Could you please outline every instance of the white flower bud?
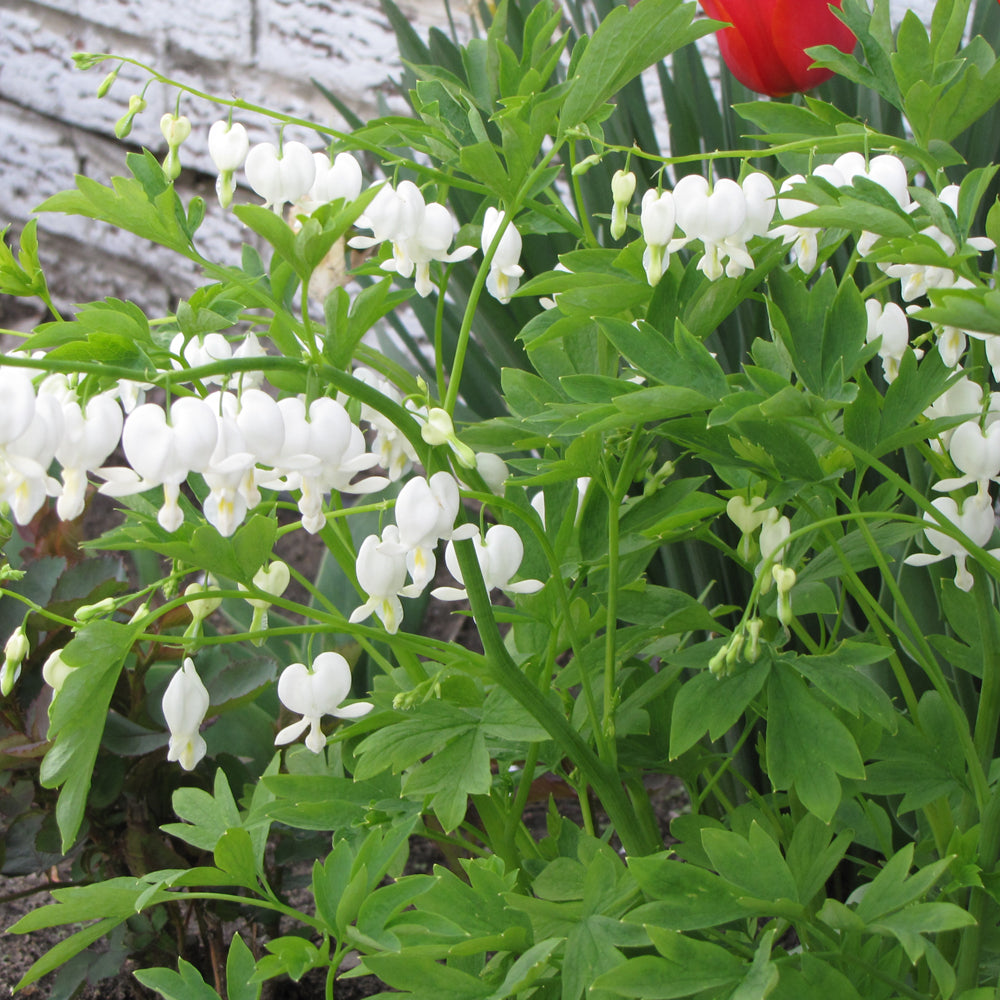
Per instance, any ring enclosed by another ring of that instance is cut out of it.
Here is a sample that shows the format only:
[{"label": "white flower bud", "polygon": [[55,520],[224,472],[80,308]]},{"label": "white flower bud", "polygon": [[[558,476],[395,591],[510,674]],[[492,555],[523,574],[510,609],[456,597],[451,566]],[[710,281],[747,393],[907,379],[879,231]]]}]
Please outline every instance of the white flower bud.
[{"label": "white flower bud", "polygon": [[636,189],[636,178],[634,173],[619,169],[613,176],[611,184],[613,201],[612,219],[610,229],[612,237],[617,240],[623,236],[627,227],[627,210]]},{"label": "white flower bud", "polygon": [[209,694],[195,669],[191,658],[186,658],[181,669],[177,671],[171,680],[163,696],[162,710],[170,732],[167,761],[178,761],[183,769],[191,771],[205,755],[207,746],[199,731],[210,704]]},{"label": "white flower bud", "polygon": [[5,659],[0,676],[0,695],[6,697],[11,691],[21,672],[21,665],[30,648],[25,632],[23,623],[9,637],[4,648]]}]

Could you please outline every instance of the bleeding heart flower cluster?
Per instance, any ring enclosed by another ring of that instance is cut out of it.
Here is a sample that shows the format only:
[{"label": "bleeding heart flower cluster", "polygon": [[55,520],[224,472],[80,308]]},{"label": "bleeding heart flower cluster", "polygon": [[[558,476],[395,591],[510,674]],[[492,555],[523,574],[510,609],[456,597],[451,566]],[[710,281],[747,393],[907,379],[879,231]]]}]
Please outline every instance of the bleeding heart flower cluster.
[{"label": "bleeding heart flower cluster", "polygon": [[[648,190],[642,200],[640,223],[646,246],[643,262],[649,284],[656,285],[669,265],[670,254],[694,241],[702,242],[703,253],[696,266],[712,281],[724,275],[738,277],[755,265],[746,245],[753,237],[766,235],[775,210],[773,182],[764,173],[755,172],[747,175],[741,184],[728,179],[720,179],[712,186],[704,176],[693,174],[680,178],[672,192]],[[675,229],[680,229],[684,236],[675,237]]]},{"label": "bleeding heart flower cluster", "polygon": [[[28,370],[3,366],[0,370],[0,396],[5,401],[0,410],[0,502],[8,505],[15,522],[24,526],[38,512],[47,497],[56,497],[59,516],[65,519],[75,518],[83,512],[87,475],[101,467],[118,443],[122,430],[123,418],[121,408],[112,396],[104,394],[81,399],[64,375],[48,376],[36,390]],[[63,469],[61,482],[49,476],[49,468],[57,460]]]},{"label": "bleeding heart flower cluster", "polygon": [[[208,140],[210,156],[219,172],[217,191],[221,205],[228,208],[233,198],[235,172],[243,166],[249,186],[264,200],[264,205],[279,214],[290,204],[293,219],[313,213],[317,207],[341,198],[351,202],[359,197],[363,182],[361,166],[353,155],[342,151],[332,162],[327,154],[312,151],[302,142],[288,141],[276,146],[268,141],[251,146],[244,125],[221,121],[212,126]],[[435,288],[430,269],[431,262],[446,264],[465,260],[477,250],[474,245],[462,245],[450,250],[459,226],[443,203],[427,203],[419,187],[407,179],[395,186],[387,182],[377,182],[378,190],[355,224],[372,235],[354,237],[348,242],[351,248],[365,250],[388,243],[392,253],[380,264],[383,270],[414,281],[414,288],[422,298]],[[488,291],[502,302],[508,302],[523,272],[518,262],[522,240],[515,226],[509,221],[493,258],[487,284]],[[493,207],[487,208],[482,229],[482,249],[485,254],[499,228],[501,214]]]},{"label": "bleeding heart flower cluster", "polygon": [[[450,473],[437,472],[428,479],[413,478],[404,485],[395,502],[396,523],[386,526],[380,535],[372,534],[365,538],[358,551],[356,569],[358,581],[370,598],[352,613],[350,621],[356,624],[375,614],[391,634],[397,631],[402,620],[401,597],[419,596],[436,575],[435,549],[440,541],[447,540],[446,565],[457,581],[464,584],[454,547],[456,541],[472,538],[487,590],[501,589],[509,593],[534,593],[544,585],[538,580],[511,582],[523,558],[523,544],[516,530],[506,525],[493,525],[481,539],[477,526],[469,524],[456,526],[460,500],[458,483]],[[459,600],[468,597],[464,588],[438,587],[431,593],[441,600]]]},{"label": "bleeding heart flower cluster", "polygon": [[364,494],[383,488],[389,480],[377,475],[354,481],[357,474],[372,468],[379,460],[366,450],[363,434],[339,401],[323,396],[307,404],[301,397],[288,397],[279,401],[260,389],[247,388],[238,395],[227,391],[215,391],[203,399],[192,396],[173,399],[168,407],[145,402],[125,418],[121,444],[130,468],[104,468],[98,471],[106,480],[100,491],[118,497],[162,487],[165,496],[157,518],[164,530],[175,531],[184,520],[179,503],[180,486],[192,472],[202,474],[210,491],[203,504],[204,517],[224,536],[230,536],[261,499],[260,488],[300,492],[298,503],[304,529],[314,534],[325,524],[324,501],[331,491]]}]

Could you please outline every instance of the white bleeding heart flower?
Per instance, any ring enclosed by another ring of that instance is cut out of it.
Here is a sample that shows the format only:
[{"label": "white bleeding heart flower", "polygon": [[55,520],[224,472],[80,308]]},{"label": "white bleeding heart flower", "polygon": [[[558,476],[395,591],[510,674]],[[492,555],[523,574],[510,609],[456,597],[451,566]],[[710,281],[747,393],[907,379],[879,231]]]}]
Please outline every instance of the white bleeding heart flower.
[{"label": "white bleeding heart flower", "polygon": [[505,483],[509,475],[508,465],[498,455],[488,452],[477,452],[476,457],[476,470],[494,495],[503,496]]},{"label": "white bleeding heart flower", "polygon": [[203,474],[210,491],[203,503],[203,512],[207,520],[225,537],[230,537],[242,522],[250,506],[259,502],[259,491],[254,487],[253,474],[256,457],[238,423],[236,413],[239,403],[233,394],[216,392],[207,397],[206,401],[214,412],[217,423],[217,440],[211,459]]},{"label": "white bleeding heart flower", "polygon": [[27,430],[34,414],[36,395],[31,376],[27,370],[13,367],[0,367],[0,397],[5,403],[0,409],[0,447],[14,440]]},{"label": "white bleeding heart flower", "polygon": [[171,181],[176,180],[180,173],[181,167],[179,156],[179,148],[187,139],[190,135],[192,130],[191,122],[186,116],[173,114],[168,112],[161,117],[160,124],[160,130],[168,144],[168,152],[162,164],[165,176]]},{"label": "white bleeding heart flower", "polygon": [[357,236],[348,243],[352,248],[365,249],[385,241],[391,243],[392,255],[380,265],[383,270],[396,273],[405,278],[414,277],[415,289],[421,297],[427,296],[434,287],[430,277],[430,262],[437,261],[448,263],[467,259],[476,249],[472,246],[463,246],[449,253],[448,249],[458,229],[457,223],[444,205],[434,203],[427,205],[419,188],[410,181],[402,181],[396,189],[387,184],[381,188],[357,223],[360,228],[369,228],[374,232],[372,237]]},{"label": "white bleeding heart flower", "polygon": [[[254,587],[272,597],[280,597],[288,586],[291,578],[289,567],[282,560],[274,560],[269,565],[258,570],[252,580]],[[273,602],[267,598],[247,597],[246,601],[254,609],[249,629],[250,633],[267,629],[267,612]],[[263,641],[262,637],[253,641],[259,646]],[[241,584],[240,589],[244,589]]]},{"label": "white bleeding heart flower", "polygon": [[377,457],[358,450],[359,433],[342,405],[330,397],[316,398],[306,410],[304,399],[288,397],[278,403],[284,426],[284,442],[280,453],[274,461],[275,474],[270,482],[291,490],[301,490],[298,503],[304,529],[312,534],[318,531],[327,523],[323,507],[325,495],[334,488],[359,492],[380,487],[380,483],[351,486],[350,481],[356,473],[377,464]]},{"label": "white bleeding heart flower", "polygon": [[616,240],[620,239],[626,231],[628,208],[635,191],[637,183],[635,173],[618,169],[613,176],[611,183],[613,204],[610,234]]},{"label": "white bleeding heart flower", "polygon": [[0,449],[0,500],[9,504],[15,523],[26,525],[41,507],[47,496],[58,496],[62,489],[60,484],[48,475],[48,469],[52,463],[63,434],[63,411],[59,399],[51,393],[40,393],[35,401],[30,421],[23,432]]},{"label": "white bleeding heart flower", "polygon": [[57,513],[62,520],[77,518],[84,510],[88,471],[96,471],[113,452],[121,437],[124,419],[121,407],[112,394],[102,394],[91,398],[83,407],[74,399],[63,403],[63,432],[54,456],[61,465],[63,487],[57,501]]},{"label": "white bleeding heart flower", "polygon": [[455,527],[460,501],[458,483],[448,472],[437,472],[427,480],[415,477],[404,485],[396,500],[395,513],[399,543],[383,543],[379,551],[405,555],[411,582],[407,595],[420,593],[433,578],[436,568],[434,549],[439,540],[472,536],[478,532],[474,525]]},{"label": "white bleeding heart flower", "polygon": [[753,497],[749,501],[739,495],[730,498],[727,504],[727,514],[736,527],[741,531],[741,539],[737,549],[739,555],[744,559],[749,559],[752,545],[752,534],[763,525],[768,516],[766,512],[759,509],[764,502],[764,497]]},{"label": "white bleeding heart flower", "polygon": [[[500,523],[489,528],[484,538],[477,536],[472,539],[477,558],[487,591],[499,589],[512,594],[530,594],[541,590],[544,585],[540,580],[530,579],[512,583],[511,579],[518,571],[524,554],[523,543],[515,528]],[[462,588],[440,587],[431,592],[433,596],[446,601],[468,599],[453,540],[446,547],[445,559],[447,567]]]},{"label": "white bleeding heart flower", "polygon": [[164,503],[158,514],[158,522],[166,531],[175,531],[183,521],[183,513],[179,505],[179,488],[191,471],[203,472],[210,463],[217,439],[217,423],[212,409],[201,399],[194,397],[183,397],[172,400],[169,418],[163,408],[155,404],[143,404],[131,412],[125,420],[122,435],[122,447],[132,470],[104,468],[98,471],[107,480],[100,490],[104,494],[119,496],[145,491],[158,485],[163,485]]},{"label": "white bleeding heart flower", "polygon": [[205,741],[199,732],[210,704],[210,697],[194,666],[192,658],[186,658],[181,669],[174,674],[163,696],[162,709],[170,734],[167,761],[176,761],[186,770],[191,771],[205,755],[207,748]]},{"label": "white bleeding heart flower", "polygon": [[250,148],[247,130],[242,124],[222,120],[214,123],[209,130],[208,143],[209,154],[217,170],[231,174],[243,166]]},{"label": "white bleeding heart flower", "polygon": [[773,184],[766,175],[756,172],[748,175],[741,185],[727,178],[718,179],[711,188],[706,178],[696,174],[686,175],[679,180],[672,193],[677,225],[684,233],[683,237],[668,241],[667,252],[674,252],[693,240],[702,241],[704,252],[697,265],[709,280],[716,280],[724,274],[736,278],[755,265],[746,245],[750,238],[766,234],[775,209]]},{"label": "white bleeding heart flower", "polygon": [[815,227],[803,227],[795,224],[794,219],[813,210],[816,206],[800,199],[779,196],[805,181],[803,175],[797,174],[785,179],[780,187],[777,208],[783,223],[771,230],[769,235],[781,237],[786,245],[791,244],[791,253],[798,266],[804,273],[809,274],[816,266],[818,255],[818,239],[819,229]]},{"label": "white bleeding heart flower", "polygon": [[208,143],[209,154],[219,174],[216,184],[217,196],[222,208],[228,208],[233,199],[234,191],[233,177],[235,172],[243,166],[250,148],[249,138],[246,129],[242,124],[225,121],[216,121],[209,130]]},{"label": "white bleeding heart flower", "polygon": [[214,596],[204,597],[200,596],[209,590],[208,584],[196,581],[188,585],[183,592],[187,602],[187,607],[192,617],[192,624],[185,635],[194,635],[199,634],[199,625],[222,605],[223,598]]},{"label": "white bleeding heart flower", "polygon": [[367,536],[359,547],[356,562],[356,572],[359,584],[369,599],[350,615],[350,623],[358,623],[365,620],[374,613],[382,622],[389,634],[396,634],[402,621],[402,607],[399,595],[416,596],[405,584],[407,572],[406,550],[399,544],[399,534],[396,525],[388,525],[380,536],[373,534]]},{"label": "white bleeding heart flower", "polygon": [[[906,313],[895,303],[890,302],[883,305],[874,299],[868,299],[865,303],[867,318],[866,342],[870,343],[880,338],[878,353],[882,360],[884,376],[887,383],[893,382],[898,375],[900,363],[909,346],[909,331]],[[922,356],[922,352],[916,351],[917,357]]]},{"label": "white bleeding heart flower", "polygon": [[6,642],[4,648],[4,662],[0,674],[0,696],[8,696],[20,675],[22,662],[30,651],[30,647],[25,630],[24,623],[13,631]]},{"label": "white bleeding heart flower", "polygon": [[464,245],[448,252],[458,228],[456,221],[444,205],[437,203],[427,204],[418,232],[406,243],[406,253],[413,264],[415,289],[421,297],[426,297],[434,288],[430,275],[430,261],[449,263],[465,260],[473,254],[476,248],[470,245]]},{"label": "white bleeding heart flower", "polygon": [[336,652],[324,652],[315,657],[311,670],[301,663],[294,663],[285,668],[279,678],[277,687],[279,700],[291,712],[302,715],[301,719],[282,729],[275,738],[275,745],[282,746],[296,739],[308,728],[309,732],[305,741],[307,748],[318,755],[325,748],[326,738],[321,729],[321,719],[327,715],[343,719],[356,719],[370,712],[373,707],[372,703],[360,702],[345,706],[341,704],[349,693],[351,684],[350,668],[345,658]]},{"label": "white bleeding heart flower", "polygon": [[305,204],[313,208],[340,199],[353,202],[360,194],[363,182],[362,169],[356,158],[351,153],[343,152],[338,154],[332,163],[326,153],[313,153],[316,170],[314,182],[303,200]]},{"label": "white bleeding heart flower", "polygon": [[[982,547],[989,541],[995,531],[996,523],[992,502],[988,494],[977,493],[963,502],[960,507],[951,497],[937,497],[930,505],[949,522],[960,530],[976,545]],[[928,542],[937,553],[915,553],[905,558],[904,562],[909,565],[923,566],[939,562],[953,557],[956,563],[955,585],[966,593],[972,589],[975,580],[965,564],[969,554],[962,543],[936,528],[938,521],[926,511],[923,519],[929,523],[924,532]],[[1000,553],[1000,549],[989,549],[988,553],[996,558]]]},{"label": "white bleeding heart flower", "polygon": [[290,141],[284,143],[280,152],[272,143],[261,143],[251,148],[246,158],[244,168],[249,184],[258,195],[264,199],[265,207],[270,207],[280,215],[286,203],[294,203],[308,193],[315,179],[316,167],[312,152],[302,142]]},{"label": "white bleeding heart flower", "polygon": [[[502,303],[507,303],[518,286],[523,269],[518,263],[522,247],[522,240],[520,234],[512,222],[507,222],[490,264],[490,271],[487,278],[486,287],[490,294]],[[497,209],[490,205],[486,210],[483,220],[481,246],[485,255],[499,231],[503,214]]]},{"label": "white bleeding heart flower", "polygon": [[674,234],[676,218],[676,200],[671,192],[660,192],[650,189],[645,192],[641,202],[640,217],[640,225],[643,237],[647,245],[643,255],[643,264],[649,284],[656,285],[669,264],[670,246]]},{"label": "white bleeding heart flower", "polygon": [[[170,353],[181,359],[186,367],[195,368],[215,362],[229,360],[233,354],[231,344],[222,334],[214,333],[193,337],[185,342],[184,334],[179,333],[172,338],[170,345]],[[202,384],[220,384],[228,379],[226,373],[200,378]],[[172,359],[172,365],[177,371],[183,367],[179,361]]]},{"label": "white bleeding heart flower", "polygon": [[[386,470],[390,481],[397,481],[407,472],[417,460],[417,454],[411,443],[392,421],[368,404],[362,403],[360,418],[369,423],[376,432],[372,450],[382,468]],[[398,405],[402,405],[402,397],[398,390],[385,378],[369,369],[359,368],[353,373],[358,380],[376,389],[379,393]]]},{"label": "white bleeding heart flower", "polygon": [[703,243],[705,251],[697,266],[709,280],[716,280],[724,274],[723,262],[731,255],[737,255],[737,265],[741,268],[752,267],[753,263],[744,246],[740,247],[736,242],[745,225],[747,213],[746,198],[740,185],[727,177],[716,181],[707,200],[703,225],[697,236]]},{"label": "white bleeding heart flower", "polygon": [[[964,415],[971,416],[979,413],[982,403],[982,386],[963,375],[946,390],[922,414],[930,420]],[[953,427],[939,433],[938,438],[931,441],[932,448],[939,452],[948,447],[955,428]]]},{"label": "white bleeding heart flower", "polygon": [[[763,512],[759,540],[761,559],[756,569],[756,575],[760,575],[767,564],[773,564],[779,562],[784,556],[788,539],[791,533],[790,520],[785,516],[779,516],[777,508],[769,508]],[[762,581],[761,593],[767,592],[772,581],[771,575],[765,575]]]},{"label": "white bleeding heart flower", "polygon": [[1000,475],[1000,423],[994,422],[984,429],[980,427],[978,420],[971,420],[962,424],[953,431],[948,448],[952,461],[962,474],[958,477],[942,480],[932,487],[938,492],[946,492],[960,488],[972,482],[976,482],[981,495],[986,493],[989,481],[996,481]]}]

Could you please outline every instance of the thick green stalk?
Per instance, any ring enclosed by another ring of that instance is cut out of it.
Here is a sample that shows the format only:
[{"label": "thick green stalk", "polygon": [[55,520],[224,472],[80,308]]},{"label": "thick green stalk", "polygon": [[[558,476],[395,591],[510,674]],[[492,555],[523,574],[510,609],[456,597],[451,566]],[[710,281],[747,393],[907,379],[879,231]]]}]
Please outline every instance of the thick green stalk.
[{"label": "thick green stalk", "polygon": [[[973,887],[969,891],[969,898],[966,908],[977,923],[963,930],[956,971],[957,977],[956,996],[960,996],[964,991],[978,987],[981,962],[982,939],[988,911],[992,903],[992,898],[984,888]],[[995,870],[1000,852],[1000,790],[995,790],[982,815],[980,830],[978,863],[984,875],[989,876]],[[1000,984],[996,988],[1000,996]]]},{"label": "thick green stalk", "polygon": [[638,822],[617,772],[601,761],[558,709],[527,678],[510,656],[499,633],[471,541],[467,540],[455,544],[456,552],[488,664],[494,679],[524,707],[546,730],[595,790],[629,855],[643,855],[653,853],[662,846],[658,840],[654,842]]},{"label": "thick green stalk", "polygon": [[[983,633],[983,679],[974,733],[974,742],[984,769],[988,771],[993,759],[993,753],[1000,716],[1000,632],[996,624],[996,610],[988,590],[989,582],[980,568],[976,566],[974,590],[977,604],[977,617]],[[967,908],[977,923],[963,931],[957,966],[958,984],[957,992],[974,989],[978,984],[984,924],[991,905],[991,897],[984,889],[974,887],[969,890]],[[994,789],[981,817],[978,862],[985,876],[992,874],[1000,854],[1000,790]]]},{"label": "thick green stalk", "polygon": [[982,631],[983,659],[983,678],[974,730],[974,743],[984,770],[988,772],[992,761],[1000,719],[1000,630],[997,626],[995,605],[992,599],[991,582],[979,567],[974,567],[975,582],[973,588],[976,598],[978,623]]}]

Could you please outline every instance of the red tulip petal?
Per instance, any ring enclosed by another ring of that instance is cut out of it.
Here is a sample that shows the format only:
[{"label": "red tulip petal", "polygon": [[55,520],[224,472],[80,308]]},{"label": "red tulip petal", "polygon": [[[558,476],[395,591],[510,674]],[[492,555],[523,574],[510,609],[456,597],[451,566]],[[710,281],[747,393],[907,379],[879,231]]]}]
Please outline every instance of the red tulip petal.
[{"label": "red tulip petal", "polygon": [[776,96],[795,90],[794,82],[774,46],[771,29],[774,1],[758,2],[751,0],[702,0],[702,5],[708,14],[716,19],[730,22],[733,26],[719,32],[717,37],[722,57],[732,73],[743,84],[756,92]]},{"label": "red tulip petal", "polygon": [[845,52],[853,51],[856,39],[848,27],[833,14],[826,0],[777,0],[773,10],[772,29],[776,49],[794,84],[793,91],[805,91],[820,84],[833,75],[829,69],[809,69],[814,60],[804,50],[821,44],[830,44]]}]

